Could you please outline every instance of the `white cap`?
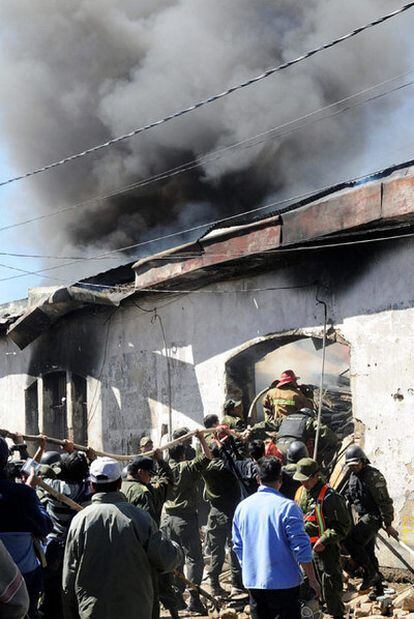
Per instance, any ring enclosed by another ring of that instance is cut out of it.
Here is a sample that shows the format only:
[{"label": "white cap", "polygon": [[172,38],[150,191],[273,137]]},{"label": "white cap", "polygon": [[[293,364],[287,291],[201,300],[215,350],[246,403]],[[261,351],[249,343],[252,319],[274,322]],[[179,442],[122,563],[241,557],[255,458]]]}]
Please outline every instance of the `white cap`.
[{"label": "white cap", "polygon": [[90,469],[90,480],[94,483],[104,484],[113,482],[121,478],[121,467],[119,463],[111,458],[105,456],[96,458],[91,464]]}]

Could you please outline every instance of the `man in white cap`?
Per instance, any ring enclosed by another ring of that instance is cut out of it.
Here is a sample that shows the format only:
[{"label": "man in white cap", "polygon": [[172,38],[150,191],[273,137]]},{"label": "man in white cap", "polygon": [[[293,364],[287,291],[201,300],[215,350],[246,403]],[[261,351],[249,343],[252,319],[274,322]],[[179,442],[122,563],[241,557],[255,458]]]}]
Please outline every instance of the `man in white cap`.
[{"label": "man in white cap", "polygon": [[167,572],[175,568],[180,559],[180,550],[170,541],[164,538],[153,520],[146,512],[128,503],[125,496],[120,492],[121,480],[121,468],[118,462],[103,456],[93,461],[90,468],[90,476],[93,492],[92,503],[74,517],[70,527],[65,550],[63,577],[64,618],[69,619],[152,619],[154,595],[152,571]]}]

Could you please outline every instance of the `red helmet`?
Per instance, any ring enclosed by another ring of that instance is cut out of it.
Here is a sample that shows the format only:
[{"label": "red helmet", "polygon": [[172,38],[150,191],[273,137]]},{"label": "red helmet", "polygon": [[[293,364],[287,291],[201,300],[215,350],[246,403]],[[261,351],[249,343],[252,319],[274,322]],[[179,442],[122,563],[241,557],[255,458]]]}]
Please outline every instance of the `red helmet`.
[{"label": "red helmet", "polygon": [[279,387],[280,386],[291,383],[296,382],[298,378],[292,370],[285,370],[281,375],[277,386]]}]

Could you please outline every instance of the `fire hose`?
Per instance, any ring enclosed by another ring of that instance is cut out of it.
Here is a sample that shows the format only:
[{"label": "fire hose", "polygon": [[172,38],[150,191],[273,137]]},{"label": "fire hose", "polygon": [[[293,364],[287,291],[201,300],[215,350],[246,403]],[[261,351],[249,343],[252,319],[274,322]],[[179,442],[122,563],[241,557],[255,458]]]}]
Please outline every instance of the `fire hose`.
[{"label": "fire hose", "polygon": [[[25,441],[38,443],[43,438],[49,443],[55,445],[65,447],[68,441],[42,435],[33,435],[19,434]],[[185,435],[158,447],[157,449],[166,450],[191,438],[195,435],[197,431],[191,431]],[[123,455],[100,451],[93,449],[93,450],[97,456],[106,456],[121,461],[128,461],[137,456],[133,454]],[[15,432],[11,432],[5,429],[0,429],[0,436],[14,440],[15,440],[17,433]],[[74,449],[79,451],[88,452],[90,448],[89,447],[74,443],[73,445]],[[211,433],[211,429],[207,430],[203,428],[199,430],[204,434]],[[155,450],[153,450],[145,453],[146,456],[153,456]]]}]

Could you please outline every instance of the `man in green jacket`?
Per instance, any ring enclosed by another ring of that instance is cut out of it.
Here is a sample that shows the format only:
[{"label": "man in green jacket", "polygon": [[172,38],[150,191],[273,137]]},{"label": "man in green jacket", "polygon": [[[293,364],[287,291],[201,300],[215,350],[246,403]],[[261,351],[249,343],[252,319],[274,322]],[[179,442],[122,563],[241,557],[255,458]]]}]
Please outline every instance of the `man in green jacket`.
[{"label": "man in green jacket", "polygon": [[243,410],[241,401],[235,401],[232,399],[227,399],[224,405],[223,409],[224,415],[221,423],[228,426],[231,430],[243,431],[246,426],[245,422],[243,418]]},{"label": "man in green jacket", "polygon": [[293,478],[301,483],[304,490],[298,498],[299,505],[304,513],[305,521],[305,530],[308,534],[313,548],[314,560],[319,576],[322,587],[323,597],[330,617],[334,619],[344,619],[344,607],[342,599],[343,585],[340,557],[340,544],[350,530],[351,522],[345,501],[335,490],[325,483],[321,475],[319,463],[310,458],[304,458],[297,463],[297,470]]},{"label": "man in green jacket", "polygon": [[[227,593],[220,587],[219,578],[224,563],[226,543],[232,540],[232,522],[235,510],[241,499],[240,482],[240,477],[236,466],[232,470],[229,463],[233,460],[226,460],[226,455],[223,448],[213,442],[210,447],[213,458],[202,474],[205,484],[205,496],[210,504],[210,508],[207,525],[207,535],[208,545],[211,555],[211,562],[209,570],[210,585],[213,595],[221,596]],[[231,547],[230,559],[232,590],[231,595],[240,594],[243,590],[240,565],[236,555]]]},{"label": "man in green jacket", "polygon": [[[173,475],[174,484],[169,488],[168,499],[164,505],[164,512],[161,521],[161,528],[165,530],[169,538],[177,542],[184,552],[187,578],[197,585],[201,584],[204,566],[199,530],[198,515],[198,489],[202,474],[207,467],[211,459],[211,453],[204,436],[202,432],[196,432],[196,436],[201,444],[202,454],[191,460],[186,460],[186,451],[184,445],[178,445],[169,450],[170,458],[169,462]],[[205,609],[196,591],[190,589],[190,598],[188,609],[191,612],[205,613]]]},{"label": "man in green jacket", "polygon": [[152,576],[153,569],[160,572],[173,570],[180,561],[180,551],[174,543],[163,537],[156,524],[148,514],[127,502],[125,497],[119,490],[121,486],[121,469],[119,463],[107,457],[98,458],[91,464],[90,473],[93,492],[92,503],[74,517],[70,526],[65,551],[63,575],[63,599],[65,619],[152,619],[154,594]]},{"label": "man in green jacket", "polygon": [[122,483],[121,490],[125,495],[130,503],[147,511],[159,526],[162,508],[167,496],[168,489],[173,483],[172,472],[170,466],[162,458],[162,452],[158,448],[154,453],[154,459],[158,464],[158,471],[154,471],[154,461],[150,457],[142,455],[135,458],[127,467],[127,477]]}]

